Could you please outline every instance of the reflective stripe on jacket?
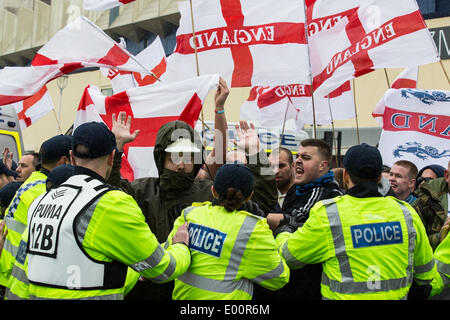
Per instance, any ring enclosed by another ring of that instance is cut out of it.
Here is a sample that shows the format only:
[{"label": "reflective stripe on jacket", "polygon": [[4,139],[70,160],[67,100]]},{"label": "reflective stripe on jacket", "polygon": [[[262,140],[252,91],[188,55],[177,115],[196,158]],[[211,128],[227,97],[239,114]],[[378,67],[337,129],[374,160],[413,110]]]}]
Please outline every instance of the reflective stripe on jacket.
[{"label": "reflective stripe on jacket", "polygon": [[5,221],[8,231],[1,257],[0,258],[0,269],[2,276],[8,280],[14,265],[14,261],[17,254],[19,244],[21,240],[21,236],[27,225],[27,215],[28,209],[31,204],[37,197],[45,192],[46,175],[39,171],[34,171],[18,190],[5,213]]}]

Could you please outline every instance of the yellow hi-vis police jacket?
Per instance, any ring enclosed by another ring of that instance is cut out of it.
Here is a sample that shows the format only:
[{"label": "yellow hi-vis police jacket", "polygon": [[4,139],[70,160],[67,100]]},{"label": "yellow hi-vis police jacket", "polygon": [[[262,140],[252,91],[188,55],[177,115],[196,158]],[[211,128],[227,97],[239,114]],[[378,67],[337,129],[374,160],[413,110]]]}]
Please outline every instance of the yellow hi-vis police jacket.
[{"label": "yellow hi-vis police jacket", "polygon": [[307,264],[322,263],[323,269],[321,287],[321,292],[324,299],[359,299],[363,300],[374,299],[406,299],[413,278],[419,285],[433,283],[432,296],[442,290],[442,281],[439,282],[436,266],[433,257],[433,253],[424,228],[419,216],[409,204],[391,197],[377,197],[359,198],[346,195],[316,203],[310,212],[310,217],[302,227],[292,234],[283,232],[275,239],[280,246],[280,252],[291,268],[298,269]]},{"label": "yellow hi-vis police jacket", "polygon": [[[62,205],[67,206],[66,197],[74,193],[79,195],[72,200],[70,207],[65,213],[66,217],[72,214],[70,210],[84,193],[85,186],[94,183],[96,179],[81,175],[74,175],[63,184],[40,197],[30,206],[29,219],[28,264],[29,292],[30,299],[106,299],[111,300],[122,299],[126,291],[126,266],[130,267],[144,277],[158,283],[170,281],[187,270],[191,260],[189,250],[186,245],[179,243],[174,244],[165,250],[158,242],[155,236],[149,228],[139,207],[133,198],[120,190],[107,190],[93,202],[88,202],[75,219],[65,222],[61,215],[50,217],[54,220],[61,219],[60,226],[72,224],[78,240],[70,244],[70,248],[62,245],[69,240],[63,238],[63,233],[67,233],[69,229],[64,229],[50,242],[57,255],[39,255],[38,248],[43,250],[44,238],[39,238],[38,227],[33,231],[37,219],[45,219],[46,213],[40,210],[40,203],[47,201],[59,201]],[[93,265],[111,265],[111,271],[115,268],[115,273],[108,273],[103,270],[103,282],[108,280],[111,284],[96,288],[81,285],[73,284],[74,280],[83,281],[102,281],[92,270],[81,274],[78,269],[84,270],[83,266],[64,269],[58,268],[64,261],[58,262],[59,257],[64,257],[63,250],[80,251],[91,260]],[[100,185],[99,191],[108,185]],[[80,188],[84,188],[78,194],[76,190]],[[49,273],[50,267],[56,272]],[[64,287],[59,283],[67,283]],[[84,182],[79,181],[84,178]]]},{"label": "yellow hi-vis police jacket", "polygon": [[234,300],[251,300],[253,292],[253,284],[255,283],[274,291],[284,286],[289,280],[290,271],[285,262],[278,253],[272,233],[268,226],[266,219],[258,217],[244,211],[237,211],[229,212],[221,206],[215,206],[208,202],[192,204],[194,205],[185,209],[175,222],[174,227],[168,238],[169,244],[177,229],[187,221],[190,239],[191,264],[187,272],[176,278],[173,294],[173,299],[178,300]]},{"label": "yellow hi-vis police jacket", "polygon": [[434,253],[436,262],[437,264],[437,268],[443,280],[445,287],[449,286],[450,282],[450,231],[444,240],[439,244]]},{"label": "yellow hi-vis police jacket", "polygon": [[[13,269],[11,273],[5,295],[5,300],[25,300],[29,299],[29,284],[27,272],[28,260],[26,251],[28,239],[28,228],[26,228],[22,235],[21,241],[19,247],[18,253],[15,260]],[[135,285],[139,278],[139,273],[128,267],[123,294],[126,296]]]},{"label": "yellow hi-vis police jacket", "polygon": [[30,176],[22,185],[18,190],[6,211],[4,219],[7,227],[8,232],[0,260],[0,278],[5,279],[7,284],[14,265],[15,258],[17,254],[21,236],[27,225],[27,215],[28,209],[32,202],[41,194],[45,193],[46,189],[45,183],[47,178],[45,174],[39,171],[35,171]]}]

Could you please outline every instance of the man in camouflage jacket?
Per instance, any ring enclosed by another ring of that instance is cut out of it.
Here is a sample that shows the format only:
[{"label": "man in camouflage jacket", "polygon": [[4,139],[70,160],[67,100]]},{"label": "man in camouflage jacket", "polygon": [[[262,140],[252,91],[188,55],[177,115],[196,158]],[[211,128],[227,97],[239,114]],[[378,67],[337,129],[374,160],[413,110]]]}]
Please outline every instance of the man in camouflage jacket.
[{"label": "man in camouflage jacket", "polygon": [[440,242],[440,232],[448,216],[449,206],[448,202],[450,187],[450,161],[449,163],[449,168],[445,172],[443,178],[434,179],[423,183],[420,188],[415,191],[414,194],[418,199],[413,205],[414,209],[418,212],[426,229],[427,234],[431,245],[434,250]]}]

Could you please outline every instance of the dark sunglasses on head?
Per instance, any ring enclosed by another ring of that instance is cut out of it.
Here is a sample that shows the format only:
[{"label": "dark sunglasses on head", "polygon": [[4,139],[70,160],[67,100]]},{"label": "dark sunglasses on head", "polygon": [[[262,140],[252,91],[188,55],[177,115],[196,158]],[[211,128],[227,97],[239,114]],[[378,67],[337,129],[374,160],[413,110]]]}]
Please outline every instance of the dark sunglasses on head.
[{"label": "dark sunglasses on head", "polygon": [[417,179],[417,183],[418,185],[422,183],[422,182],[426,182],[432,180],[432,178],[428,177],[420,177]]}]

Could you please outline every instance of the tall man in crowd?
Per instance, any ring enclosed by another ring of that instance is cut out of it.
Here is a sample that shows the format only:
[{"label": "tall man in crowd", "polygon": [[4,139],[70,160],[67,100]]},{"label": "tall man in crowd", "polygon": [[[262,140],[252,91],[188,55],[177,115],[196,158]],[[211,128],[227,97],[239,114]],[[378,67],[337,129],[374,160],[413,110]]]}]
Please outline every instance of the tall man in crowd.
[{"label": "tall man in crowd", "polygon": [[[285,231],[294,232],[304,224],[309,217],[309,213],[314,204],[322,200],[332,198],[342,194],[342,190],[334,179],[334,173],[330,170],[331,158],[331,148],[325,141],[318,139],[304,139],[300,144],[294,165],[295,183],[295,188],[290,188],[282,205],[282,214],[269,214],[268,218],[268,223],[274,231],[275,236]],[[321,265],[310,265],[302,269],[291,272],[290,282],[279,291],[279,298],[283,300],[314,300],[321,299],[320,288],[322,269]],[[255,299],[260,298],[255,295]]]},{"label": "tall man in crowd", "polygon": [[411,162],[407,160],[400,160],[395,162],[390,170],[389,177],[389,181],[397,199],[402,200],[412,205],[416,198],[413,193],[415,187],[416,179],[418,172],[417,167]]}]

